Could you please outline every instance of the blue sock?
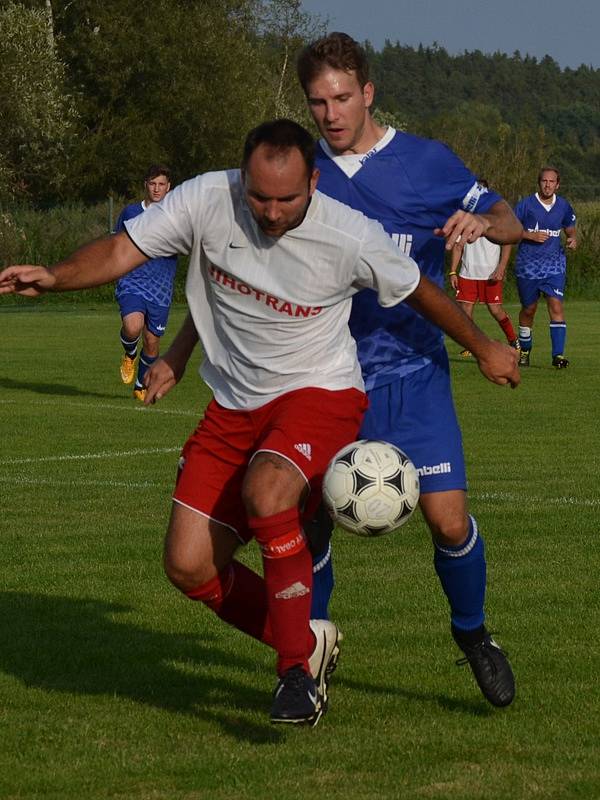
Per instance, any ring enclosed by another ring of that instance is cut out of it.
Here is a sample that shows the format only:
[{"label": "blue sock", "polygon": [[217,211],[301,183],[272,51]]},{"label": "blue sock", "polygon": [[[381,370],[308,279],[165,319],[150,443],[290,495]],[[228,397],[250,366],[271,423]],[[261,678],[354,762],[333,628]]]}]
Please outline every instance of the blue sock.
[{"label": "blue sock", "polygon": [[122,328],[120,334],[120,339],[125,352],[130,358],[134,359],[136,355],[137,351],[137,347],[139,340],[139,336],[133,339],[128,339],[124,334]]},{"label": "blue sock", "polygon": [[434,543],[434,565],[444,591],[450,604],[452,626],[462,630],[470,630],[481,627],[484,621],[484,605],[486,585],[486,566],[483,540],[479,534],[474,518],[469,515],[469,534],[467,539],[461,546],[442,546]]},{"label": "blue sock", "polygon": [[558,355],[563,355],[564,353],[566,338],[566,322],[550,322],[550,332],[552,348],[552,356],[553,358]]},{"label": "blue sock", "polygon": [[520,346],[522,351],[529,352],[532,348],[532,332],[530,327],[523,326],[519,326],[519,340]]},{"label": "blue sock", "polygon": [[144,377],[149,367],[157,360],[158,356],[153,357],[149,356],[142,349],[138,365],[138,371],[135,385],[135,389],[144,387]]},{"label": "blue sock", "polygon": [[329,619],[328,606],[334,586],[334,580],[331,553],[331,543],[329,543],[327,549],[318,555],[313,557],[313,583],[311,613],[311,619]]}]

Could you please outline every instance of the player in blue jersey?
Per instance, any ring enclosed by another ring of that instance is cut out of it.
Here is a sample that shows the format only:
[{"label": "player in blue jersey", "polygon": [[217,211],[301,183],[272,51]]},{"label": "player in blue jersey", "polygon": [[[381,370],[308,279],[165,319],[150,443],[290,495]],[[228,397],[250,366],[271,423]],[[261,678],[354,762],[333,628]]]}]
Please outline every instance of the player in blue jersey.
[{"label": "player in blue jersey", "polygon": [[[473,517],[467,512],[465,471],[461,435],[452,401],[448,361],[441,330],[407,306],[378,309],[374,292],[364,290],[354,297],[350,324],[357,346],[370,403],[359,437],[388,440],[405,450],[417,467],[421,478],[421,509],[433,536],[435,568],[451,608],[451,632],[470,665],[484,696],[495,706],[510,705],[514,696],[514,679],[508,659],[484,626],[486,571],[483,540]],[[456,155],[443,144],[379,126],[369,114],[375,90],[368,76],[368,64],[363,49],[346,34],[336,32],[306,47],[298,59],[298,75],[315,122],[321,134],[317,157],[320,190],[378,220],[403,252],[416,260],[423,274],[442,287],[445,251],[485,236],[501,245],[520,240],[522,229],[508,205],[497,194],[482,186]],[[516,364],[518,352],[511,351]]]},{"label": "player in blue jersey", "polygon": [[[152,259],[122,278],[117,282],[115,295],[119,305],[122,322],[120,337],[124,351],[120,367],[122,383],[131,384],[135,375],[134,397],[142,402],[145,397],[144,375],[159,354],[159,342],[165,331],[172,299],[175,274],[177,266],[177,256]],[[162,165],[151,165],[147,171],[144,180],[145,193],[143,201],[125,206],[117,221],[115,232],[125,231],[125,221],[140,215],[153,203],[160,202],[170,189],[170,170]],[[143,339],[136,377],[135,366],[139,339]]]},{"label": "player in blue jersey", "polygon": [[552,350],[552,365],[559,370],[565,368],[570,364],[565,355],[566,327],[563,304],[566,276],[566,255],[561,242],[561,231],[566,233],[566,245],[568,249],[576,249],[576,216],[570,204],[556,193],[560,185],[559,171],[553,167],[543,167],[538,174],[538,192],[521,200],[515,208],[515,213],[525,229],[518,249],[515,269],[521,308],[519,316],[519,336],[521,348],[520,365],[529,366],[532,343],[532,329],[540,295],[545,296],[550,322],[550,331]]}]

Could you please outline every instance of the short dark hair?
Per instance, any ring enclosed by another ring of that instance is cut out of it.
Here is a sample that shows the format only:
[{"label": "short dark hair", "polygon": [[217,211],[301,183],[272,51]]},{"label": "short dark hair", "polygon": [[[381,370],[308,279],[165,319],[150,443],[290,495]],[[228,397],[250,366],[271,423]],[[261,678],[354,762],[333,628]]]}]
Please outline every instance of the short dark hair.
[{"label": "short dark hair", "polygon": [[366,53],[359,43],[347,34],[342,32],[334,32],[306,46],[301,52],[297,61],[297,75],[306,95],[309,83],[327,66],[336,69],[348,72],[355,71],[358,82],[362,89],[369,80],[369,65]]},{"label": "short dark hair", "polygon": [[163,164],[153,164],[148,167],[144,176],[144,183],[154,179],[162,175],[166,177],[169,182],[171,181],[171,170]]},{"label": "short dark hair", "polygon": [[557,183],[560,183],[560,172],[556,167],[552,166],[545,166],[540,169],[538,176],[538,184],[541,179],[543,174],[544,173],[550,171],[556,174]]},{"label": "short dark hair", "polygon": [[489,183],[486,178],[480,176],[475,180],[481,185],[488,189],[489,189]]},{"label": "short dark hair", "polygon": [[245,170],[254,151],[262,144],[267,145],[280,154],[284,154],[292,149],[297,148],[303,157],[309,177],[313,173],[315,162],[315,142],[311,134],[304,127],[289,119],[283,118],[265,122],[255,128],[248,133],[244,145],[241,169]]}]

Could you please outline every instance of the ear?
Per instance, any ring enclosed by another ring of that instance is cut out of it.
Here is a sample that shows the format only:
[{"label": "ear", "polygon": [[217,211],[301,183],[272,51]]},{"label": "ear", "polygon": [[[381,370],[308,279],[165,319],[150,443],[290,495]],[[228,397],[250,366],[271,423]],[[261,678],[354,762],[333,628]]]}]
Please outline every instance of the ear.
[{"label": "ear", "polygon": [[312,196],[317,187],[318,181],[320,174],[320,169],[314,168],[309,181],[309,196]]},{"label": "ear", "polygon": [[369,80],[364,86],[362,91],[365,104],[365,108],[370,108],[373,102],[374,98],[375,89],[374,84]]}]

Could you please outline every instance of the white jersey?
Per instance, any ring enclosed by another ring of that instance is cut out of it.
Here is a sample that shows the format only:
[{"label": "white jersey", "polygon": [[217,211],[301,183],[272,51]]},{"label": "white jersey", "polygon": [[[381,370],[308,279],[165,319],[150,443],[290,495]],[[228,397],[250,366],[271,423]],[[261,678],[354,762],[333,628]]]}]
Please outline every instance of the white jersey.
[{"label": "white jersey", "polygon": [[277,239],[263,234],[246,204],[239,170],[204,174],[181,184],[141,215],[127,223],[127,232],[138,248],[152,259],[177,252],[191,254],[186,286],[188,304],[206,356],[199,372],[221,405],[234,409],[254,409],[289,391],[307,387],[331,389],[364,388],[354,342],[347,326],[352,296],[364,286],[376,290],[382,306],[394,306],[413,291],[419,282],[419,271],[414,261],[403,254],[377,222],[316,191],[301,224]]},{"label": "white jersey", "polygon": [[460,277],[465,279],[478,280],[487,280],[496,268],[500,260],[501,254],[501,246],[488,240],[488,239],[481,235],[475,242],[466,244],[463,250],[460,272]]}]

